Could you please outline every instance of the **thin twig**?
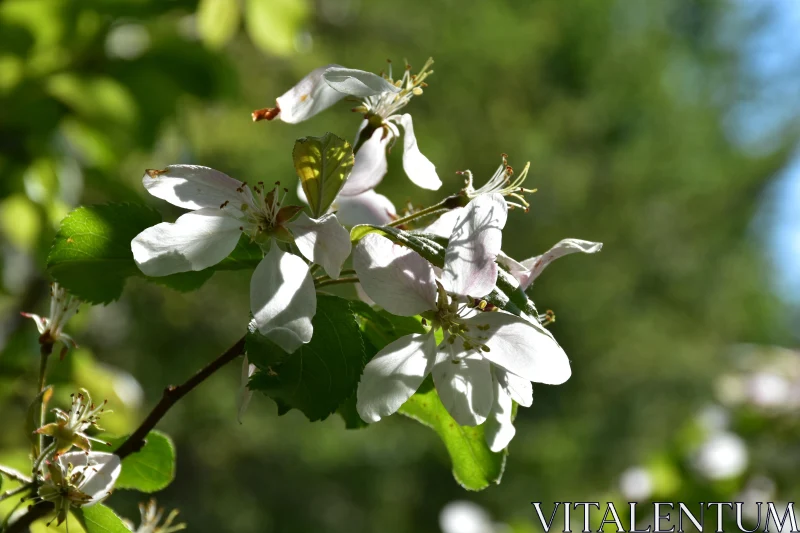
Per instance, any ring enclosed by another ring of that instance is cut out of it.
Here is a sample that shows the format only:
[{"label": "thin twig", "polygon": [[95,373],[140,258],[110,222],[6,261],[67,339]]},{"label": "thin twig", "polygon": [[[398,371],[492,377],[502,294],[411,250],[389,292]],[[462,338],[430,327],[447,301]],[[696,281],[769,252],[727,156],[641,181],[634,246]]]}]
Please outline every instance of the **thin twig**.
[{"label": "thin twig", "polygon": [[[41,394],[45,387],[48,360],[53,350],[53,342],[42,342],[40,348],[40,364],[38,388],[38,394]],[[40,406],[39,423],[38,427],[43,427],[46,419],[46,403],[43,398]],[[44,450],[44,434],[39,434],[38,439],[38,451]]]},{"label": "thin twig", "polygon": [[4,500],[18,494],[31,489],[33,485],[29,484],[25,484],[0,494],[0,501]]},{"label": "thin twig", "polygon": [[144,446],[147,434],[151,431],[175,403],[226,364],[244,352],[245,338],[244,336],[225,352],[199,371],[191,378],[181,385],[167,387],[164,391],[161,399],[142,423],[114,452],[122,460],[129,455],[138,451]]},{"label": "thin twig", "polygon": [[32,482],[31,478],[12,468],[0,465],[0,474],[4,475],[10,479],[23,483],[28,484]]}]

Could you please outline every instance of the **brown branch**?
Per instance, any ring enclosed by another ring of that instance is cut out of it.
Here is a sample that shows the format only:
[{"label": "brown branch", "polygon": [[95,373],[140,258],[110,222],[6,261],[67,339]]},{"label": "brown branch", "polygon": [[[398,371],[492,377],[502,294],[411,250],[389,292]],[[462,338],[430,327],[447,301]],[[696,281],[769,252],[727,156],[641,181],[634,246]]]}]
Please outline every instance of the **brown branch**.
[{"label": "brown branch", "polygon": [[245,338],[244,336],[225,352],[199,371],[191,378],[181,385],[175,386],[168,386],[164,391],[161,399],[142,423],[114,452],[121,460],[133,453],[138,452],[144,445],[147,434],[151,431],[175,403],[226,364],[244,352]]},{"label": "brown branch", "polygon": [[[132,434],[113,452],[122,459],[133,453],[138,452],[144,445],[147,434],[151,431],[175,403],[225,365],[244,352],[245,342],[245,337],[242,337],[225,352],[199,371],[191,378],[179,386],[170,386],[165,389],[162,398],[145,419],[136,431]],[[54,505],[49,502],[41,502],[30,507],[28,512],[9,525],[3,533],[22,533],[27,531],[32,523],[46,516],[55,510]]]}]

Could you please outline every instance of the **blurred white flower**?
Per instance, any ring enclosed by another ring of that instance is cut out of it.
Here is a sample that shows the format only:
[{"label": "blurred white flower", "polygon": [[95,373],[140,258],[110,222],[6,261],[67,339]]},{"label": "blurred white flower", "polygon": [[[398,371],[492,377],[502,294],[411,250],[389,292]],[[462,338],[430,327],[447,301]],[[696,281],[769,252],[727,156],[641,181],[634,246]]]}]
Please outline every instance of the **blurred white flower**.
[{"label": "blurred white flower", "polygon": [[499,527],[493,523],[488,513],[479,505],[469,501],[458,500],[448,503],[441,511],[439,517],[439,522],[442,533],[496,533],[505,528]]},{"label": "blurred white flower", "polygon": [[783,407],[790,403],[791,397],[791,384],[786,378],[773,372],[765,371],[756,373],[749,378],[747,385],[747,390],[750,401],[757,406],[765,408],[772,408]]},{"label": "blurred white flower", "polygon": [[713,434],[697,451],[694,462],[695,468],[705,477],[712,480],[721,480],[735,477],[743,473],[748,465],[748,451],[745,443],[742,438],[735,434],[726,432]]},{"label": "blurred white flower", "polygon": [[647,500],[652,495],[653,487],[652,475],[643,467],[631,467],[624,471],[620,478],[620,490],[625,498],[631,501],[640,501]]}]

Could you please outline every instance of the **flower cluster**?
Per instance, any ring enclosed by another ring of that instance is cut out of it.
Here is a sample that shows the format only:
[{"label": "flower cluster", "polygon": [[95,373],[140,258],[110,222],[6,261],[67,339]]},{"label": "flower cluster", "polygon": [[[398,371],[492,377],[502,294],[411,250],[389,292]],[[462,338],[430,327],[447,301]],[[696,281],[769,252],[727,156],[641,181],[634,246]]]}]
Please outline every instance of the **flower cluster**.
[{"label": "flower cluster", "polygon": [[[330,280],[338,279],[351,253],[355,278],[364,296],[393,315],[418,317],[426,332],[405,335],[384,346],[365,367],[357,391],[357,413],[368,423],[397,412],[430,375],[444,406],[458,424],[470,426],[485,424],[487,444],[494,452],[505,448],[514,435],[512,407],[532,405],[532,383],[561,384],[571,377],[570,360],[545,325],[553,319],[551,314],[540,316],[531,308],[520,309],[487,303],[497,291],[499,277],[521,295],[554,259],[573,252],[596,253],[602,244],[565,238],[544,254],[519,262],[502,252],[503,234],[510,208],[529,209],[525,194],[536,192],[523,187],[530,166],[516,176],[505,155],[496,173],[481,187],[474,186],[472,173],[465,171],[466,185],[454,196],[455,202],[438,204],[399,219],[391,201],[373,190],[387,174],[387,153],[402,139],[404,173],[419,187],[436,191],[443,185],[432,162],[419,151],[410,114],[401,112],[413,98],[422,94],[431,73],[431,59],[415,75],[407,65],[400,79],[393,79],[391,71],[378,75],[333,64],[316,69],[276,100],[276,106],[255,111],[252,119],[301,123],[348,96],[360,101],[353,111],[364,115],[354,140],[355,163],[347,179],[331,194],[330,211],[314,219],[298,206],[285,205],[286,188],[259,183],[253,187],[208,167],[177,165],[144,173],[143,184],[150,194],[189,211],[172,223],[161,223],[138,234],[130,245],[137,265],[147,276],[164,276],[179,272],[204,269],[223,261],[236,247],[243,233],[266,252],[253,273],[250,286],[251,326],[290,354],[312,339],[316,302],[315,269],[322,267]],[[361,233],[351,241],[347,226],[393,224],[417,228],[421,219],[436,215],[419,233],[443,246],[443,259],[436,262],[385,233]],[[242,379],[246,383],[255,369],[245,357]],[[240,414],[250,397],[245,391],[240,397]]]}]

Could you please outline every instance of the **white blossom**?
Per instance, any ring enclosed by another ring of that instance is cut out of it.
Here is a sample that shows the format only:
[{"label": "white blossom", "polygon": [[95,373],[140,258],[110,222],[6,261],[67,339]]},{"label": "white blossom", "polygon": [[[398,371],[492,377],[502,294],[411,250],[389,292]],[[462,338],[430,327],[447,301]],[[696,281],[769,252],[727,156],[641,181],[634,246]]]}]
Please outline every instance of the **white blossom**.
[{"label": "white blossom", "polygon": [[282,251],[278,242],[294,242],[298,250],[308,261],[321,265],[331,278],[337,278],[351,250],[349,234],[341,225],[334,214],[327,214],[318,219],[309,218],[298,206],[282,206],[286,191],[276,181],[275,188],[267,189],[262,182],[251,189],[245,184],[213,169],[190,165],[172,165],[163,170],[148,170],[143,177],[143,184],[152,195],[192,211],[181,216],[173,223],[161,223],[146,229],[134,238],[131,244],[134,260],[142,272],[149,276],[164,276],[179,272],[202,270],[220,262],[234,250],[242,233],[270,250],[256,268],[250,283],[251,309],[259,331],[288,352],[293,352],[301,345],[310,341],[313,331],[311,322],[316,310],[316,295],[308,264],[301,257]]},{"label": "white blossom", "polygon": [[[364,421],[375,422],[395,412],[415,392],[427,375],[431,373],[442,403],[460,425],[479,425],[491,417],[497,427],[489,439],[493,449],[503,449],[509,440],[510,404],[505,395],[525,405],[532,403],[530,381],[560,385],[570,377],[568,356],[540,324],[502,311],[477,313],[462,303],[466,298],[482,298],[494,288],[497,275],[496,257],[499,252],[508,207],[500,194],[478,196],[465,208],[450,234],[441,281],[436,279],[433,267],[419,255],[376,234],[367,234],[354,249],[354,266],[365,292],[379,305],[394,314],[407,316],[422,314],[432,326],[427,333],[407,335],[387,345],[367,364],[357,391],[357,408]],[[433,335],[438,328],[443,331],[443,340],[438,346]]]},{"label": "white blossom", "polygon": [[38,490],[38,499],[53,503],[55,507],[57,524],[61,524],[65,520],[70,508],[89,507],[105,499],[110,493],[121,471],[121,462],[119,457],[111,453],[99,452],[72,452],[61,455],[51,462],[46,463],[47,474]]},{"label": "white blossom", "polygon": [[353,109],[365,116],[357,133],[355,145],[356,156],[354,166],[349,178],[340,192],[341,196],[353,196],[374,189],[387,173],[387,153],[399,139],[403,140],[403,167],[410,180],[419,187],[436,190],[442,186],[432,162],[420,152],[415,135],[411,115],[399,113],[413,97],[422,94],[426,78],[434,72],[430,68],[433,62],[430,58],[417,74],[412,74],[408,64],[399,80],[393,80],[390,62],[388,75],[380,76],[364,71],[344,68],[338,65],[329,65],[315,69],[292,88],[276,100],[276,107],[259,110],[253,113],[253,120],[271,120],[276,118],[289,123],[301,122],[328,108],[346,96],[358,98],[361,103]]}]

